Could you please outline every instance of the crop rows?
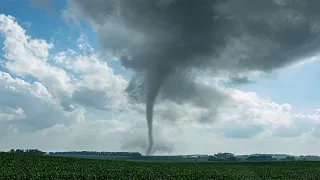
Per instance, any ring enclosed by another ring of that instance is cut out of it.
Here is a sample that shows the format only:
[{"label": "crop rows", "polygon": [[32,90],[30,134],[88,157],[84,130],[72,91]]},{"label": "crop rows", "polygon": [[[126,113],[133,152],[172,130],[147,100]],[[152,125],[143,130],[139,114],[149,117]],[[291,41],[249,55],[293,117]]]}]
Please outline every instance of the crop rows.
[{"label": "crop rows", "polygon": [[35,155],[22,155],[6,153],[0,153],[0,179],[32,179],[36,180],[49,179],[119,179],[127,180],[161,179],[184,180],[190,179],[197,180],[207,179],[224,180],[233,180],[250,179],[254,180],[265,179],[286,179],[290,180],[294,179],[313,180],[320,179],[320,162],[279,162],[257,163],[154,163],[138,162],[116,161],[89,159],[58,157]]}]

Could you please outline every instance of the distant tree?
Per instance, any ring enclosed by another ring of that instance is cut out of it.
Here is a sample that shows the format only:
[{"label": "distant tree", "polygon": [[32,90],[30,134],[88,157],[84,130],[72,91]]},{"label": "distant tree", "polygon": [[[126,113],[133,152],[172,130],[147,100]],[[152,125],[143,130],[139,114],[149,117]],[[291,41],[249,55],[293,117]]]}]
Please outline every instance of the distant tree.
[{"label": "distant tree", "polygon": [[12,149],[8,152],[12,153],[21,154],[39,154],[37,155],[45,154],[45,152],[43,152],[37,149],[24,149],[26,150],[22,149],[15,149],[17,150]]},{"label": "distant tree", "polygon": [[28,154],[33,154],[42,155],[46,153],[44,152],[43,152],[37,149],[29,149],[25,152]]},{"label": "distant tree", "polygon": [[231,153],[218,153],[214,155],[216,157],[220,159],[226,159],[230,157],[233,157],[235,155]]},{"label": "distant tree", "polygon": [[228,162],[236,161],[237,159],[234,154],[230,153],[218,153],[213,156],[209,156],[208,158],[208,161],[230,161]]},{"label": "distant tree", "polygon": [[235,156],[231,156],[227,158],[226,161],[232,162],[237,161],[237,158]]},{"label": "distant tree", "polygon": [[297,159],[293,156],[288,156],[284,158],[283,159],[283,160],[288,161],[295,161]]},{"label": "distant tree", "polygon": [[219,159],[217,157],[213,156],[209,156],[208,159],[208,161],[219,161]]},{"label": "distant tree", "polygon": [[16,149],[15,153],[19,154],[23,154],[24,152],[24,150],[22,149]]}]

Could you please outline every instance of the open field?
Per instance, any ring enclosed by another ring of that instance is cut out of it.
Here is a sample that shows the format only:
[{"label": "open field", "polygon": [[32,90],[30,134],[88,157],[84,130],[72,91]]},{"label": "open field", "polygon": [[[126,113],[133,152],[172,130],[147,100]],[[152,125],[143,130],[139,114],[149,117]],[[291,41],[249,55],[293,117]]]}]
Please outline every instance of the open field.
[{"label": "open field", "polygon": [[125,180],[136,179],[192,179],[196,180],[207,179],[223,179],[228,180],[237,179],[250,179],[254,180],[265,179],[286,179],[290,180],[297,179],[305,180],[314,179],[320,179],[320,162],[275,162],[253,163],[224,163],[186,162],[174,163],[156,162],[153,163],[143,162],[117,161],[107,160],[58,157],[37,155],[22,155],[6,153],[0,153],[0,179],[72,179],[121,179]]}]

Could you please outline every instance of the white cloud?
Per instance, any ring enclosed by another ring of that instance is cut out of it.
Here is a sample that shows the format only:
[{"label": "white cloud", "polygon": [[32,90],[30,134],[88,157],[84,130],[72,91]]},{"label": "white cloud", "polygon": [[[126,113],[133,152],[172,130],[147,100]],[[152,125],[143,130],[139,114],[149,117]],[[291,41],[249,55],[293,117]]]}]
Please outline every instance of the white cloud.
[{"label": "white cloud", "polygon": [[13,78],[8,74],[0,71],[0,95],[1,93],[0,105],[1,129],[0,127],[1,132],[5,132],[10,133],[6,128],[10,128],[14,127],[15,131],[19,131],[24,132],[24,131],[31,132],[41,129],[48,128],[54,125],[59,123],[66,124],[74,123],[80,120],[78,113],[82,113],[79,111],[69,112],[65,112],[63,109],[41,83],[37,82],[31,84],[17,78]]},{"label": "white cloud", "polygon": [[[239,115],[243,118],[247,119],[251,123],[256,123],[260,124],[277,126],[280,125],[286,125],[290,124],[293,115],[291,111],[291,105],[287,104],[280,105],[268,99],[263,98],[259,97],[256,93],[252,92],[242,92],[238,90],[232,89],[228,89],[229,92],[234,100],[234,103],[230,104],[228,108],[231,111],[233,111],[234,115]],[[231,115],[228,119],[231,121],[236,118]]]},{"label": "white cloud", "polygon": [[25,114],[23,113],[23,109],[19,108],[16,109],[12,108],[3,108],[2,113],[0,113],[0,121],[10,121],[23,119],[25,118]]},{"label": "white cloud", "polygon": [[[75,51],[69,49],[64,52],[61,52],[53,56],[53,62],[62,66],[62,68],[49,64],[50,51],[49,50],[53,48],[53,44],[48,44],[45,40],[37,39],[33,39],[27,35],[24,29],[17,23],[13,17],[0,14],[0,31],[4,36],[4,44],[3,48],[4,52],[4,56],[7,61],[3,64],[9,71],[22,77],[29,75],[37,79],[46,86],[49,92],[53,94],[54,97],[60,99],[65,109],[70,109],[72,99],[81,104],[86,103],[85,101],[93,101],[98,100],[103,102],[98,104],[100,109],[113,104],[120,105],[115,101],[119,102],[122,97],[121,95],[126,85],[126,81],[119,76],[114,75],[112,69],[109,68],[107,63],[101,62],[95,54],[91,54],[88,56],[84,56],[80,54],[75,54]],[[82,35],[77,42],[78,46],[81,51],[92,52],[93,50]],[[73,74],[68,74],[66,70],[82,75],[75,78]],[[83,92],[88,93],[86,98],[82,98]],[[89,105],[93,105],[95,102],[88,102]],[[78,101],[79,97],[76,96],[81,94],[80,101]],[[92,93],[93,98],[89,97]]]},{"label": "white cloud", "polygon": [[31,27],[32,26],[32,22],[28,21],[24,22],[21,24],[27,28],[27,29]]},{"label": "white cloud", "polygon": [[[0,91],[5,98],[1,98],[0,105],[1,119],[17,119],[16,114],[7,111],[14,109],[18,111],[22,111],[25,119],[19,123],[7,122],[6,126],[17,126],[19,130],[33,131],[38,129],[47,128],[59,123],[65,124],[78,122],[84,119],[82,116],[85,112],[81,105],[86,106],[85,102],[79,102],[72,100],[76,90],[80,91],[83,89],[89,89],[88,94],[82,94],[91,101],[90,95],[100,91],[101,95],[95,99],[105,99],[110,100],[103,105],[114,104],[113,100],[118,101],[121,99],[121,92],[125,86],[126,81],[117,76],[115,76],[106,63],[100,63],[97,56],[91,62],[90,57],[83,56],[79,53],[75,55],[75,51],[69,49],[55,55],[50,54],[50,49],[54,48],[54,46],[41,39],[34,39],[26,34],[26,31],[16,22],[14,17],[8,16],[0,14],[0,33],[4,36],[3,47],[3,55],[5,59],[3,66],[8,69],[11,74],[19,76],[13,79],[9,73],[0,72],[1,81],[0,85],[3,87]],[[82,51],[89,46],[80,45],[85,44],[84,40],[79,39],[78,44]],[[28,77],[32,77],[40,82],[29,83],[25,81]],[[61,66],[56,66],[50,62],[60,62]],[[100,78],[106,78],[111,81],[104,81]],[[94,67],[94,71],[90,71],[90,67]],[[77,72],[81,76],[75,77]],[[64,110],[73,110],[68,113]],[[70,103],[75,103],[76,108]],[[81,63],[86,65],[81,67]],[[66,70],[71,71],[68,74]]]},{"label": "white cloud", "polygon": [[[26,34],[25,30],[19,26],[11,16],[0,15],[0,31],[4,38],[3,47],[5,60],[4,67],[8,69],[10,73],[0,72],[0,150],[7,150],[11,148],[39,148],[47,151],[54,150],[93,150],[116,151],[123,150],[144,152],[147,145],[147,127],[145,119],[145,104],[131,104],[124,91],[129,82],[122,77],[115,74],[109,64],[101,59],[82,35],[77,42],[79,50],[70,49],[54,54],[51,51],[55,46],[40,39],[34,39]],[[226,101],[217,106],[215,96],[205,96],[206,101],[213,101],[206,107],[198,106],[194,103],[179,103],[168,100],[158,100],[155,106],[154,131],[156,153],[170,153],[174,154],[191,153],[212,153],[222,151],[229,151],[237,153],[269,152],[302,154],[307,153],[316,153],[312,148],[320,148],[317,138],[320,133],[320,115],[318,110],[313,114],[294,113],[289,104],[278,104],[269,99],[262,98],[253,92],[244,92],[230,88],[225,88],[213,83],[205,77],[202,83],[215,88],[215,92],[227,97]],[[28,76],[34,77],[37,81],[33,83],[27,82]]]},{"label": "white cloud", "polygon": [[[76,54],[71,58],[65,55],[69,52],[59,52],[59,60],[64,62],[64,68],[75,73],[75,74],[79,74],[77,81],[74,85],[75,89],[72,95],[72,100],[85,105],[92,106],[99,109],[105,109],[114,108],[119,106],[126,101],[126,97],[124,96],[124,92],[127,85],[127,81],[120,76],[114,74],[113,70],[108,66],[107,62],[101,61],[97,55],[93,54],[87,56]],[[80,49],[84,47],[80,45]]]},{"label": "white cloud", "polygon": [[49,87],[50,91],[56,94],[66,91],[69,87],[70,78],[66,72],[56,67],[50,65],[46,63],[49,57],[49,50],[53,48],[53,44],[48,44],[45,40],[39,39],[33,39],[27,35],[24,29],[16,22],[14,17],[0,14],[0,33],[2,33],[4,37],[3,47],[4,55],[7,61],[5,64],[5,66],[10,72],[18,75],[22,77],[29,75],[35,77]]},{"label": "white cloud", "polygon": [[305,60],[295,63],[290,66],[290,68],[299,68],[307,64],[312,64],[318,61],[319,61],[319,57],[318,57],[319,55],[318,54],[315,56],[313,56],[305,59]]}]

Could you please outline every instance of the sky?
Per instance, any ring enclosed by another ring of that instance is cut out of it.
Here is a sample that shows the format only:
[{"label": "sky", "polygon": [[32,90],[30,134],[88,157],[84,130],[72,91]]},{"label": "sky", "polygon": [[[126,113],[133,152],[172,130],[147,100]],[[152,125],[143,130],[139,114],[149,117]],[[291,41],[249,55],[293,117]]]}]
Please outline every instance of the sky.
[{"label": "sky", "polygon": [[[132,103],[125,91],[134,72],[122,67],[120,62],[101,47],[98,33],[94,26],[85,20],[74,21],[78,14],[73,14],[66,0],[3,0],[0,9],[0,150],[7,151],[13,148],[35,148],[46,151],[92,150],[99,151],[137,151],[144,153],[148,145],[147,136],[147,124],[145,120],[145,105],[141,103]],[[203,94],[210,103],[210,108],[203,108],[189,102],[181,103],[167,99],[161,99],[156,102],[154,113],[154,154],[213,154],[219,152],[231,152],[237,154],[262,153],[284,153],[296,155],[309,154],[320,155],[320,86],[317,82],[320,76],[320,61],[315,57],[270,73],[254,76],[252,82],[239,85],[221,83],[221,78],[211,78],[208,74],[198,77],[201,82],[226,98],[220,100],[213,94]]]}]

